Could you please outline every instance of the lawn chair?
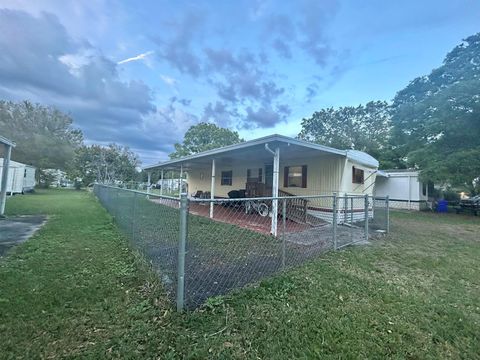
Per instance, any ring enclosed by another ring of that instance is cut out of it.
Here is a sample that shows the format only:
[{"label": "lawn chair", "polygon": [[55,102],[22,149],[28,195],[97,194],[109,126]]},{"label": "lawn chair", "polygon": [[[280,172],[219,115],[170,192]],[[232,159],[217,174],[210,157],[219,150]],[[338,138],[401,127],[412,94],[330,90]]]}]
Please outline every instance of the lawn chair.
[{"label": "lawn chair", "polygon": [[[191,196],[195,199],[210,199],[211,195],[211,192],[207,191],[196,190],[198,191]],[[203,205],[207,204],[204,202],[199,203],[199,204]]]},{"label": "lawn chair", "polygon": [[197,190],[196,193],[195,193],[191,196],[196,199],[201,199],[205,197],[203,197],[204,193],[204,192],[200,190]]}]

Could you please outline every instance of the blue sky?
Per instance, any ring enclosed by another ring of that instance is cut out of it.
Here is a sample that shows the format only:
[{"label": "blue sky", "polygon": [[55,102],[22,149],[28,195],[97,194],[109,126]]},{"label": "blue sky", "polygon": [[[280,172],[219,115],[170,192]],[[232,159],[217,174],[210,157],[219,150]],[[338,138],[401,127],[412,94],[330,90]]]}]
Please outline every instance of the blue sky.
[{"label": "blue sky", "polygon": [[446,53],[468,36],[480,31],[480,2],[472,0],[443,1],[355,1],[351,0],[291,1],[54,1],[0,0],[0,98],[15,100],[27,99],[56,106],[71,114],[77,126],[83,130],[88,142],[104,144],[115,142],[129,146],[140,155],[145,165],[166,159],[175,142],[179,142],[188,127],[201,121],[209,121],[236,130],[246,139],[277,133],[295,137],[299,132],[301,119],[324,107],[354,105],[374,100],[389,100],[410,81],[440,65]]}]

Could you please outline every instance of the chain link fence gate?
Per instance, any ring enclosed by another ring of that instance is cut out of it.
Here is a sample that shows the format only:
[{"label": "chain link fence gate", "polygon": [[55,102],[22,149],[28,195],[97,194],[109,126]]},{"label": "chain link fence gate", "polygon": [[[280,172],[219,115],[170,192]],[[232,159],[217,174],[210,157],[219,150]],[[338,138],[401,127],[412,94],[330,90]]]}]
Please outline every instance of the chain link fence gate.
[{"label": "chain link fence gate", "polygon": [[176,302],[178,310],[198,307],[210,297],[226,293],[291,267],[299,265],[331,249],[339,249],[348,245],[366,241],[373,232],[379,230],[388,231],[388,199],[379,199],[366,196],[339,195],[294,197],[235,199],[190,199],[165,196],[96,184],[93,190],[100,202],[114,218],[121,231],[129,238],[131,246],[142,254],[161,278],[169,297]]}]

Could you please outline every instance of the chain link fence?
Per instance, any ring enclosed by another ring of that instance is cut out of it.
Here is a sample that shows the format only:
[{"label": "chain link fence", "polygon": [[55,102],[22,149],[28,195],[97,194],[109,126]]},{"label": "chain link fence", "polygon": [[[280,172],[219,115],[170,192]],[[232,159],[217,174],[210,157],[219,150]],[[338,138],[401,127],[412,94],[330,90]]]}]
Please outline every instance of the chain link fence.
[{"label": "chain link fence", "polygon": [[178,310],[198,307],[212,296],[221,295],[293,266],[299,265],[331,249],[339,249],[348,245],[366,241],[378,231],[388,232],[388,199],[378,199],[366,196],[334,195],[268,198],[208,199],[192,199],[166,196],[96,184],[93,191],[102,204],[114,218],[119,227],[128,237],[133,248],[138,249],[158,273],[172,301],[176,301]]}]

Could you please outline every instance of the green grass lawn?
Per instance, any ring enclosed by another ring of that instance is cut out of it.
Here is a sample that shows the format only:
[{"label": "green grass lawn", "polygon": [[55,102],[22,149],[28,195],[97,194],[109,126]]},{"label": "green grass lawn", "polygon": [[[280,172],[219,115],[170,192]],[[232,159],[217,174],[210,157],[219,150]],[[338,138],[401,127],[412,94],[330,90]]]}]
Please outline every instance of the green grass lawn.
[{"label": "green grass lawn", "polygon": [[424,359],[457,358],[480,359],[480,218],[462,215],[396,212],[392,214],[391,235],[368,246],[347,248],[342,251],[329,253],[303,266],[213,301],[195,312],[179,315],[173,311],[155,277],[137,256],[132,253],[108,214],[90,193],[65,190],[57,190],[10,198],[7,203],[7,214],[49,214],[49,221],[31,240],[13,249],[0,263],[0,358],[136,358],[159,359],[188,358],[252,359],[331,358],[403,358]]}]

